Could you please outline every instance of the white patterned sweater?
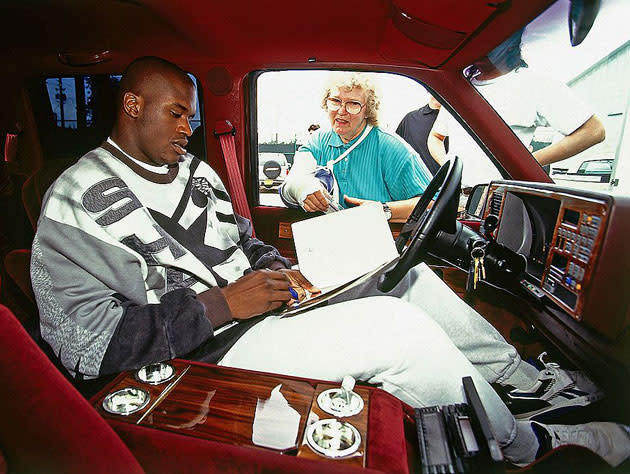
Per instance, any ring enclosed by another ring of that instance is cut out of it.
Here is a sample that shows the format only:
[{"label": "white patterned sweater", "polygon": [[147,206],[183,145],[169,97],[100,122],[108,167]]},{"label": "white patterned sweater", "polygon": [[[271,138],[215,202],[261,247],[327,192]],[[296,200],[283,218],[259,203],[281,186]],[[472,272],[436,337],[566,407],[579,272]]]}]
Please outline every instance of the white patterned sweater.
[{"label": "white patterned sweater", "polygon": [[107,142],[84,156],[58,178],[46,193],[32,250],[31,277],[40,312],[41,335],[68,371],[78,379],[89,379],[184,355],[205,344],[206,361],[215,363],[256,320],[228,329],[218,341],[213,325],[231,320],[227,305],[218,288],[233,282],[253,269],[290,265],[274,248],[252,238],[250,222],[235,214],[228,194],[218,175],[205,163],[188,154],[166,174],[153,173],[139,166]]}]

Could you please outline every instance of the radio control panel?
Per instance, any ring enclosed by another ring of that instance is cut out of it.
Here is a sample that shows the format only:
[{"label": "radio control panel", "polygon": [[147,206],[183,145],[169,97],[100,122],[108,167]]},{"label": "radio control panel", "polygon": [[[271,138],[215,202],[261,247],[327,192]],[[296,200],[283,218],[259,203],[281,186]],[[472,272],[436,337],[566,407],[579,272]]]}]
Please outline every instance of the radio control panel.
[{"label": "radio control panel", "polygon": [[547,296],[577,320],[581,321],[585,295],[588,290],[601,247],[608,217],[610,212],[610,202],[576,194],[539,187],[529,187],[520,183],[512,185],[491,184],[483,217],[494,215],[498,220],[497,230],[494,234],[498,242],[526,257],[527,263],[527,277],[521,281],[522,287],[538,299]]},{"label": "radio control panel", "polygon": [[581,320],[580,304],[583,292],[591,272],[591,268],[597,256],[598,244],[601,237],[602,223],[605,218],[605,209],[598,206],[592,207],[593,203],[588,203],[587,210],[573,202],[573,207],[561,206],[552,244],[547,260],[542,285],[542,289],[569,311],[576,319]]}]

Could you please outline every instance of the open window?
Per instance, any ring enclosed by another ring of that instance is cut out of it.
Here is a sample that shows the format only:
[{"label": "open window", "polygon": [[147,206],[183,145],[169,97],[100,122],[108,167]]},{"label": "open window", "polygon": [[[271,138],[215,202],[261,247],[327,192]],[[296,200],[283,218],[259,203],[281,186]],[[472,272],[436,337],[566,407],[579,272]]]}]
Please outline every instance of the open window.
[{"label": "open window", "polygon": [[[302,70],[298,71],[273,71],[261,73],[257,77],[256,87],[257,149],[252,158],[252,170],[256,170],[258,178],[257,185],[258,203],[264,206],[284,206],[278,193],[278,189],[290,171],[296,151],[309,140],[310,135],[331,129],[330,119],[322,106],[324,88],[333,71],[323,70]],[[428,106],[431,94],[423,85],[408,77],[384,72],[369,73],[376,88],[381,103],[378,109],[379,128],[392,133],[398,132],[419,154],[425,164],[431,171],[431,161],[436,172],[439,166],[425,147],[421,147],[411,125],[406,130],[400,124],[407,115]],[[486,154],[473,139],[469,138],[465,149],[464,186],[469,188],[478,183],[500,178],[501,174]],[[452,129],[462,130],[464,134],[469,135],[456,121]],[[424,143],[429,130],[425,130]]]}]

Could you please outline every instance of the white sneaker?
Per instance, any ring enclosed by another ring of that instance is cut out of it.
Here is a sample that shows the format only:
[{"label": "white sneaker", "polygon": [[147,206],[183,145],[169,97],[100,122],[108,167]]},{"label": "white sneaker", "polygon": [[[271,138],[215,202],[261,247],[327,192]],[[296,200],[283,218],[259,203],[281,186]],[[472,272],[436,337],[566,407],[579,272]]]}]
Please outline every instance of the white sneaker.
[{"label": "white sneaker", "polygon": [[513,389],[507,392],[502,398],[516,419],[529,419],[552,411],[568,409],[587,405],[604,397],[604,395],[593,382],[580,372],[561,369],[558,364],[553,362],[545,363],[543,358],[547,355],[544,351],[537,359],[546,367],[541,370],[534,384],[526,390]]},{"label": "white sneaker", "polygon": [[614,468],[630,457],[630,426],[608,422],[594,422],[577,425],[546,425],[536,422],[532,422],[532,428],[538,436],[541,447],[538,454],[542,454],[550,450],[565,445],[576,445],[584,447],[597,454]]}]

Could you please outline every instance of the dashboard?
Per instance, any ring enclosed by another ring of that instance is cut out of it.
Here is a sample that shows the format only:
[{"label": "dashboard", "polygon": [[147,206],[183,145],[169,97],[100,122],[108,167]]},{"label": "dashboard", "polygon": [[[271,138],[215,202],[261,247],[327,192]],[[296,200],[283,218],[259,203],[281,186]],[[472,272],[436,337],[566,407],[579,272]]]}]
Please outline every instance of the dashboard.
[{"label": "dashboard", "polygon": [[572,327],[585,328],[601,337],[614,341],[624,332],[630,331],[630,311],[628,292],[628,274],[630,255],[627,234],[630,220],[630,199],[601,193],[574,190],[549,184],[499,181],[490,184],[483,212],[484,224],[491,222],[495,227],[491,233],[496,242],[519,255],[525,262],[524,276],[520,280],[521,286],[533,299],[550,304],[576,322]]}]

